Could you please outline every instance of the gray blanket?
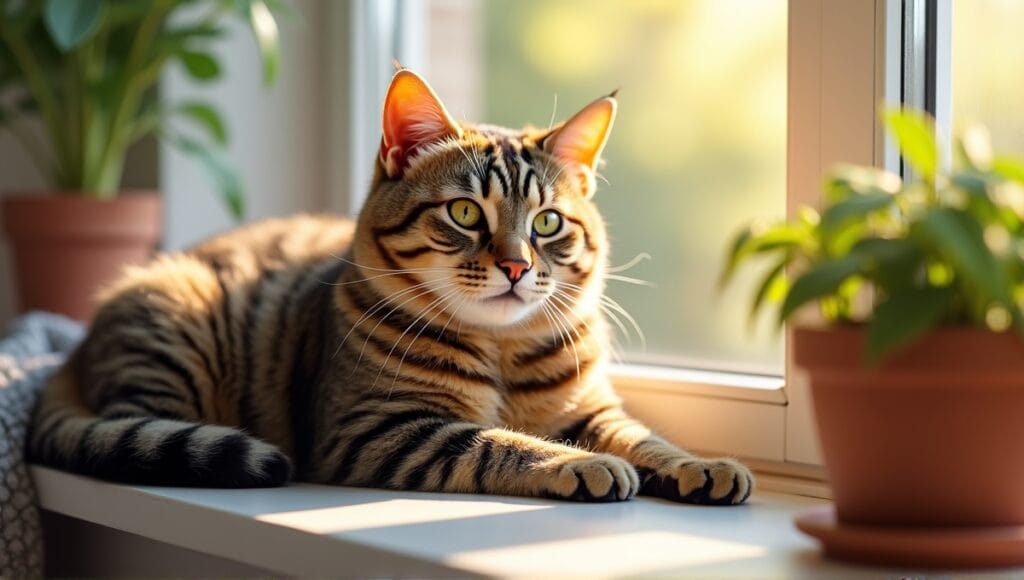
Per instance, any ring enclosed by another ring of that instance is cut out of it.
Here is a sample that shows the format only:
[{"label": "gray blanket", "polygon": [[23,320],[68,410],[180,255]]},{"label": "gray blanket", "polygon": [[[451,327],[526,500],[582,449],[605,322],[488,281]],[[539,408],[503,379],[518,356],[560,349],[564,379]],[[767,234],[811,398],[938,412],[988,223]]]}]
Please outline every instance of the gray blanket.
[{"label": "gray blanket", "polygon": [[24,450],[30,417],[40,391],[46,380],[82,338],[84,330],[80,324],[60,316],[46,313],[30,313],[16,320],[4,338],[0,338],[0,577],[40,577],[43,572],[43,545],[35,490],[24,459]]}]

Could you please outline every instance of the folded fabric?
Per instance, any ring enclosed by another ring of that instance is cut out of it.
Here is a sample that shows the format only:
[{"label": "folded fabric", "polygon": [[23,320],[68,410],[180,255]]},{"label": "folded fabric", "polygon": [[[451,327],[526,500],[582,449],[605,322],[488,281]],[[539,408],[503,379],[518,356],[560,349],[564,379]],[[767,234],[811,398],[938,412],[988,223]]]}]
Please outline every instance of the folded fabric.
[{"label": "folded fabric", "polygon": [[40,577],[43,573],[43,545],[37,497],[25,460],[24,452],[30,419],[39,394],[47,379],[84,336],[84,327],[79,323],[58,315],[34,311],[18,318],[0,341],[0,577]]}]

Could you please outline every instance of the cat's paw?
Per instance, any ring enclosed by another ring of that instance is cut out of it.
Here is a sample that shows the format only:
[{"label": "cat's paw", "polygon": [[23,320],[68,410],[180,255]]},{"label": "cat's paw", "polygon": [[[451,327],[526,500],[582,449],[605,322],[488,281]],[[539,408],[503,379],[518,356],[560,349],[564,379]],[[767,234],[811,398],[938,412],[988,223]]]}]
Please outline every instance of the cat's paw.
[{"label": "cat's paw", "polygon": [[593,502],[601,502],[624,501],[636,495],[640,487],[639,477],[634,467],[628,461],[612,455],[600,454],[566,461],[554,467],[550,481],[545,487],[543,495],[557,499]]},{"label": "cat's paw", "polygon": [[688,458],[664,469],[641,469],[642,480],[641,493],[685,503],[712,505],[728,505],[741,504],[748,499],[754,488],[754,479],[749,469],[742,464],[732,459],[710,459]]}]

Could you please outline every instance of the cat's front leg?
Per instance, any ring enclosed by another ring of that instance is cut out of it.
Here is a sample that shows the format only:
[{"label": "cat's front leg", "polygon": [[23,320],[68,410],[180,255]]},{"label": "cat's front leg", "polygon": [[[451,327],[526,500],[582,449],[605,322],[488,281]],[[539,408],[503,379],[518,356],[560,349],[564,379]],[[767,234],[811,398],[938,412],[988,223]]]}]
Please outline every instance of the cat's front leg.
[{"label": "cat's front leg", "polygon": [[639,489],[639,479],[633,465],[619,457],[586,451],[508,430],[485,427],[427,411],[409,411],[372,413],[339,421],[339,432],[325,444],[316,478],[327,483],[409,490],[531,496],[580,501],[622,501],[634,496]]},{"label": "cat's front leg", "polygon": [[627,458],[638,470],[641,480],[640,493],[686,503],[718,505],[731,505],[745,502],[753,491],[754,479],[748,467],[731,458],[706,459],[697,457],[667,442],[638,421],[630,417],[615,403],[584,413],[562,433],[562,438],[586,448]]}]

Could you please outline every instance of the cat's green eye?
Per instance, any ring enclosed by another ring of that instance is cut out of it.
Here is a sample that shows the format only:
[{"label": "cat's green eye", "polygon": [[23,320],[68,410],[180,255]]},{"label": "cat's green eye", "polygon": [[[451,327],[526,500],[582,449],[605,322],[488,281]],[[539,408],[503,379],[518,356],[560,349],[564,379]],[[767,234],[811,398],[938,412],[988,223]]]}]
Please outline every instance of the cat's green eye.
[{"label": "cat's green eye", "polygon": [[537,235],[544,237],[555,235],[561,229],[562,221],[562,217],[557,211],[551,210],[547,210],[538,214],[534,219],[533,224],[533,228]]},{"label": "cat's green eye", "polygon": [[482,215],[482,211],[479,205],[472,201],[467,199],[456,199],[448,204],[448,210],[451,217],[457,224],[465,228],[470,229],[476,227],[480,222]]}]

